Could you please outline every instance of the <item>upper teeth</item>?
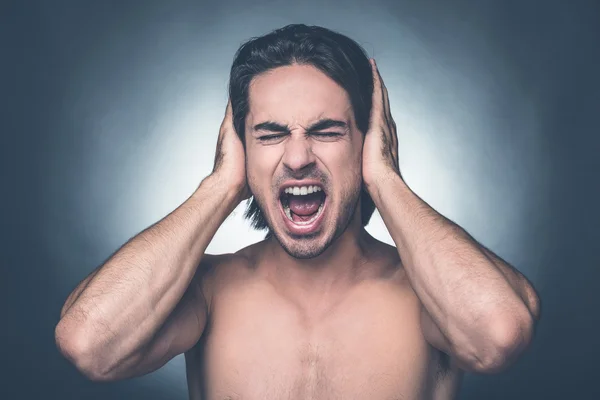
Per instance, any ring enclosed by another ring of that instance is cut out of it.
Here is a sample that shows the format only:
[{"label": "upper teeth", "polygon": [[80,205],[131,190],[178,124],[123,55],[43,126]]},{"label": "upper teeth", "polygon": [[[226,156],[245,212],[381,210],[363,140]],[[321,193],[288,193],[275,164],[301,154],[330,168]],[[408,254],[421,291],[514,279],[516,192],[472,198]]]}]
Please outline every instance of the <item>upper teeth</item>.
[{"label": "upper teeth", "polygon": [[285,193],[295,195],[305,195],[313,193],[321,190],[323,189],[316,185],[314,186],[309,186],[293,187],[289,187],[285,189]]}]

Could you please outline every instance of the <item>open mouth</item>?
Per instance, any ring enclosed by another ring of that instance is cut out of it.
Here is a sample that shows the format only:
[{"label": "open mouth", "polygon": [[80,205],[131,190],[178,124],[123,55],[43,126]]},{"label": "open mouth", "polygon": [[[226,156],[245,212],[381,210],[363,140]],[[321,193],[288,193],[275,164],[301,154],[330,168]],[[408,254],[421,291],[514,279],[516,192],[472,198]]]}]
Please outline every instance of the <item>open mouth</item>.
[{"label": "open mouth", "polygon": [[326,196],[321,186],[317,185],[308,185],[306,186],[293,186],[287,187],[281,192],[280,199],[281,205],[285,215],[289,221],[298,226],[307,226],[316,221],[323,212]]}]

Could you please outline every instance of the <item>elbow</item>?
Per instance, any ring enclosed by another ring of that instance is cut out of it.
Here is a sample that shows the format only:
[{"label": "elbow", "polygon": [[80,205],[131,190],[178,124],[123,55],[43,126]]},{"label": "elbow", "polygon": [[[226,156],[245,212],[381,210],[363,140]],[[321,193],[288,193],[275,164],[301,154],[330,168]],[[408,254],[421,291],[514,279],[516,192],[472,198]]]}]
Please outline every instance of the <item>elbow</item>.
[{"label": "elbow", "polygon": [[472,371],[485,374],[493,374],[503,372],[515,362],[522,354],[530,344],[533,336],[534,326],[534,321],[531,313],[522,313],[520,317],[513,316],[504,318],[499,318],[491,324],[488,336],[486,351],[482,352],[476,357],[472,357]]},{"label": "elbow", "polygon": [[111,376],[103,371],[108,371],[103,366],[100,358],[94,356],[99,353],[94,349],[93,338],[92,338],[80,331],[74,331],[68,322],[61,320],[55,328],[55,342],[58,349],[63,356],[77,368],[77,370],[90,380],[97,382],[102,382],[114,380],[115,379]]}]

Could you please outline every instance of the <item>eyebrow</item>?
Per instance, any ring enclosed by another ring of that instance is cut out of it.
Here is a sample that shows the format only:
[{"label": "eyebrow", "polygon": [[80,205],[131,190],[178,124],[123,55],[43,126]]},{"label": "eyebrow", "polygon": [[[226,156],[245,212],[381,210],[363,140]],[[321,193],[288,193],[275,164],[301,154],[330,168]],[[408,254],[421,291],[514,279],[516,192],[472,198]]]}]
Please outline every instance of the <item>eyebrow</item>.
[{"label": "eyebrow", "polygon": [[[319,131],[330,128],[337,127],[348,129],[348,124],[343,121],[327,118],[321,119],[314,123],[305,129],[309,132]],[[272,121],[265,121],[254,126],[254,131],[260,130],[264,130],[274,132],[282,132],[289,133],[290,131],[289,126],[280,124]]]}]

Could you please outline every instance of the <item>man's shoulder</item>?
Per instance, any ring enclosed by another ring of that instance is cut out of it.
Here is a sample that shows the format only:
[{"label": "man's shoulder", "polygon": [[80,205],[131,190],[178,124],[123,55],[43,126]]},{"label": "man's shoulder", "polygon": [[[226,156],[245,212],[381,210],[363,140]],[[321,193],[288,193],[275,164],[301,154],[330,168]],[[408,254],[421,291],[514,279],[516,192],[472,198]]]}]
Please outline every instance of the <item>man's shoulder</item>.
[{"label": "man's shoulder", "polygon": [[197,270],[195,280],[201,287],[205,298],[209,301],[213,294],[219,287],[230,283],[235,280],[247,278],[252,272],[256,264],[256,257],[262,247],[262,242],[258,242],[241,249],[233,253],[213,254],[204,253]]},{"label": "man's shoulder", "polygon": [[213,274],[218,270],[224,269],[230,267],[252,267],[256,262],[256,258],[262,249],[265,241],[261,241],[247,246],[233,253],[211,254],[205,253],[198,268],[202,275],[209,274]]},{"label": "man's shoulder", "polygon": [[385,270],[396,273],[403,270],[403,264],[398,251],[396,247],[381,240],[371,237],[366,255],[367,259],[372,263],[381,266]]}]

